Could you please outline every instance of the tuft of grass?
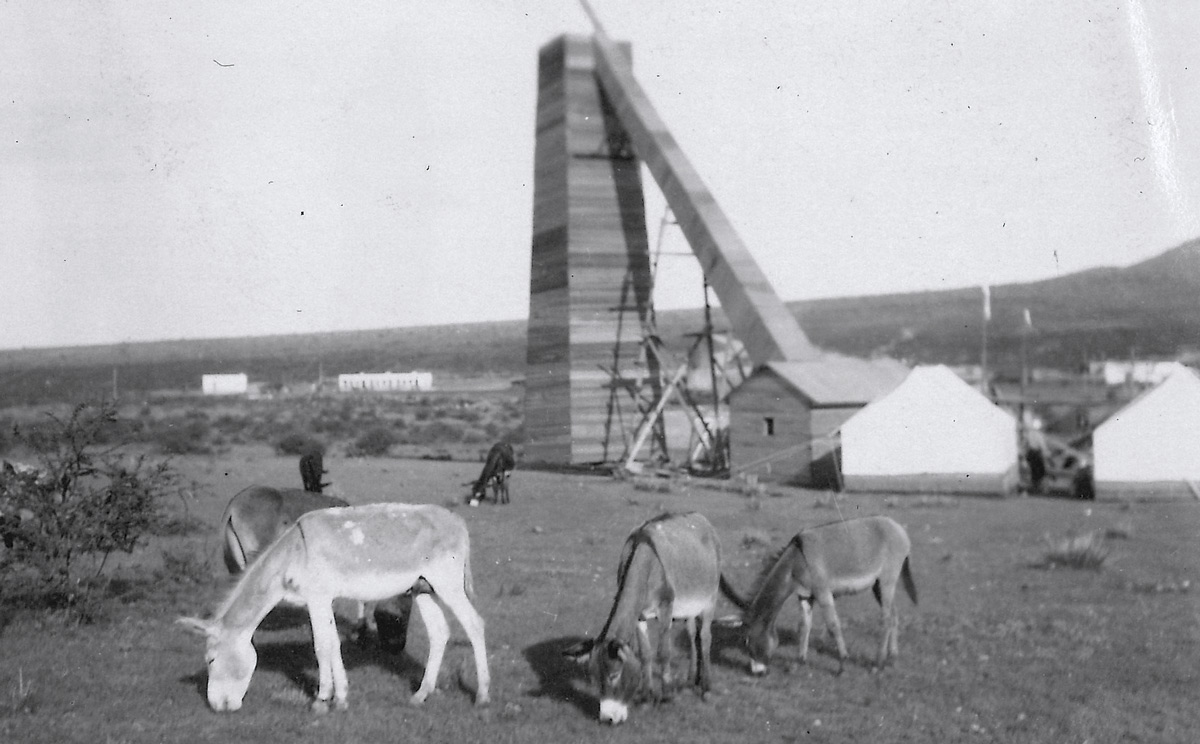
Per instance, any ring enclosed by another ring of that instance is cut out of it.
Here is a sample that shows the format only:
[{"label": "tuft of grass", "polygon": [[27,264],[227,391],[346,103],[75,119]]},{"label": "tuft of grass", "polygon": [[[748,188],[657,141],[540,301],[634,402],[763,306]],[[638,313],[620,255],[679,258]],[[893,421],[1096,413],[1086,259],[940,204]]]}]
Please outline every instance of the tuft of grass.
[{"label": "tuft of grass", "polygon": [[37,709],[32,681],[27,683],[23,676],[23,668],[18,668],[18,674],[16,684],[10,690],[9,699],[3,712],[7,715],[15,715],[25,713],[33,713]]},{"label": "tuft of grass", "polygon": [[1133,533],[1132,522],[1127,519],[1123,519],[1105,529],[1104,536],[1109,539],[1131,539]]},{"label": "tuft of grass", "polygon": [[655,480],[641,479],[636,479],[633,483],[633,487],[635,491],[668,494],[672,492],[672,485],[669,480],[653,479]]},{"label": "tuft of grass", "polygon": [[1061,567],[1100,571],[1110,552],[1104,541],[1104,533],[1097,531],[1078,534],[1069,534],[1064,537],[1056,538],[1046,535],[1047,550],[1043,555],[1043,564],[1048,568]]},{"label": "tuft of grass", "polygon": [[524,595],[527,590],[525,586],[517,583],[511,584],[501,583],[496,595],[497,599],[505,596],[516,597]]},{"label": "tuft of grass", "polygon": [[841,498],[837,492],[831,491],[827,491],[817,496],[814,501],[813,508],[836,508]]},{"label": "tuft of grass", "polygon": [[765,531],[757,529],[749,529],[743,532],[741,539],[741,545],[743,549],[754,549],[760,547],[770,547],[772,544],[771,536]]}]

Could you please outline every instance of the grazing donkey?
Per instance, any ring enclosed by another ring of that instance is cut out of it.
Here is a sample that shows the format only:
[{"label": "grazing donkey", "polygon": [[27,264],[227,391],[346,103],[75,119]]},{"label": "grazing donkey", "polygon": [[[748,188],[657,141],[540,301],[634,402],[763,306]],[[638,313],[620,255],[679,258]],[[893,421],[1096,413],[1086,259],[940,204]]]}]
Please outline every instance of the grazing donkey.
[{"label": "grazing donkey", "polygon": [[[667,693],[672,642],[670,634],[673,619],[686,620],[691,643],[688,684],[695,684],[706,700],[710,686],[709,654],[711,642],[711,626],[720,580],[720,544],[715,530],[704,516],[696,513],[674,515],[665,514],[645,522],[630,534],[623,547],[617,573],[618,590],[606,622],[596,639],[584,641],[562,651],[565,656],[580,661],[589,660],[600,692],[599,719],[615,725],[627,719],[629,703],[644,693],[660,698]],[[661,690],[654,692],[654,668],[656,663],[647,621],[658,619],[657,661],[660,671]]]},{"label": "grazing donkey", "polygon": [[315,449],[302,455],[299,462],[299,467],[304,490],[306,491],[320,494],[326,486],[332,485],[321,480],[328,473],[323,464],[323,454]]},{"label": "grazing donkey", "polygon": [[488,452],[484,466],[479,477],[472,486],[471,495],[469,502],[471,506],[476,506],[486,497],[487,487],[491,485],[493,492],[493,500],[498,504],[509,504],[508,480],[515,466],[515,458],[512,446],[504,442],[500,442],[493,445]]},{"label": "grazing donkey", "polygon": [[[346,500],[305,490],[291,489],[276,489],[264,486],[251,486],[236,494],[227,505],[221,520],[221,526],[225,541],[223,558],[230,575],[237,575],[302,515],[314,510],[350,506]],[[361,642],[374,635],[383,648],[398,653],[405,648],[407,635],[406,630],[411,609],[411,596],[406,595],[399,598],[391,612],[357,603],[355,610],[356,636]],[[384,619],[385,631],[378,628],[380,618]]]},{"label": "grazing donkey", "polygon": [[[484,639],[484,621],[472,605],[469,534],[462,519],[438,505],[384,504],[316,510],[300,517],[249,566],[210,619],[179,618],[180,625],[206,638],[207,702],[215,711],[234,711],[240,709],[258,659],[251,639],[256,628],[273,606],[283,601],[308,607],[319,671],[319,684],[313,710],[325,713],[331,699],[339,710],[347,707],[347,679],[331,606],[335,597],[374,602],[407,591],[422,579],[458,619],[473,646],[477,681],[476,704],[488,703],[490,682]],[[431,594],[418,594],[414,600],[429,637],[429,653],[422,682],[410,701],[420,704],[433,691],[450,631],[445,615]]]},{"label": "grazing donkey", "polygon": [[811,606],[814,599],[824,612],[827,627],[836,642],[840,675],[848,655],[834,603],[835,596],[860,592],[870,587],[882,608],[884,632],[878,658],[880,667],[896,656],[898,649],[898,616],[894,601],[897,582],[902,578],[908,595],[916,605],[917,593],[909,565],[910,541],[904,529],[889,517],[875,516],[837,522],[802,530],[767,562],[748,598],[739,597],[727,584],[722,583],[722,592],[742,610],[752,675],[766,674],[768,662],[778,644],[776,625],[777,615],[788,597],[794,593],[800,601],[802,613],[799,632],[800,660],[806,661],[812,618]]}]

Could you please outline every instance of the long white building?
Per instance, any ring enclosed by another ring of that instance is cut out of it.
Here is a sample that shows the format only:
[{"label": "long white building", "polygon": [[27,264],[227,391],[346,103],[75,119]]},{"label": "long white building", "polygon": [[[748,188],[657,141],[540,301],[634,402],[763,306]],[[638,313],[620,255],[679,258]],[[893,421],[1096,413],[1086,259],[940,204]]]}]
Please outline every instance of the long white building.
[{"label": "long white building", "polygon": [[415,371],[404,373],[387,371],[380,373],[364,373],[338,374],[338,388],[340,392],[363,391],[427,391],[433,388],[432,373]]},{"label": "long white building", "polygon": [[243,395],[247,393],[249,386],[248,375],[244,373],[237,373],[233,374],[202,374],[202,394],[207,395]]}]

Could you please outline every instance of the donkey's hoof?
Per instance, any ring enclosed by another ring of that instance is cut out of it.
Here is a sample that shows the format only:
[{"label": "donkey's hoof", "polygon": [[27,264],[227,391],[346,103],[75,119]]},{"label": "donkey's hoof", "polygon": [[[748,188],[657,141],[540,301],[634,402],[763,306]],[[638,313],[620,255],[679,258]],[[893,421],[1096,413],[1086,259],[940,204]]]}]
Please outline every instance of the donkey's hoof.
[{"label": "donkey's hoof", "polygon": [[312,712],[319,715],[326,715],[329,711],[329,702],[324,700],[317,699],[312,702],[310,707]]},{"label": "donkey's hoof", "polygon": [[484,708],[490,706],[490,698],[486,695],[481,696],[477,696],[474,704],[476,708]]},{"label": "donkey's hoof", "polygon": [[424,689],[418,689],[411,697],[409,702],[413,705],[422,705],[430,695],[439,691],[435,688],[426,690]]}]

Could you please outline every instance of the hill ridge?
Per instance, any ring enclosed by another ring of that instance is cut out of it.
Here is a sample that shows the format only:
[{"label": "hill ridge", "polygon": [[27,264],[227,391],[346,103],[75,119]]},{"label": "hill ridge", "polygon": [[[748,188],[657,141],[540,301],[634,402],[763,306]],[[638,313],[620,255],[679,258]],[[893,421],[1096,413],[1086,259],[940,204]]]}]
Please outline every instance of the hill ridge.
[{"label": "hill ridge", "polygon": [[[265,336],[167,340],[100,345],[0,350],[0,402],[77,399],[88,390],[97,395],[111,390],[114,370],[119,370],[122,390],[197,389],[202,372],[246,371],[255,379],[283,385],[314,380],[344,372],[420,369],[463,376],[524,375],[526,320],[511,320]],[[1200,340],[1200,240],[1195,239],[1128,267],[1098,267],[1047,279],[991,286],[992,318],[988,326],[989,366],[1005,375],[1019,368],[1025,309],[1030,311],[1034,328],[1025,339],[1030,364],[1075,369],[1089,359],[1170,356],[1193,348]],[[954,289],[792,301],[786,303],[815,345],[855,356],[889,355],[915,363],[973,364],[979,360],[982,337],[982,296],[979,286]],[[658,311],[659,335],[679,354],[688,347],[683,335],[702,329],[702,309]],[[726,327],[722,313],[716,313],[716,326]]]}]

